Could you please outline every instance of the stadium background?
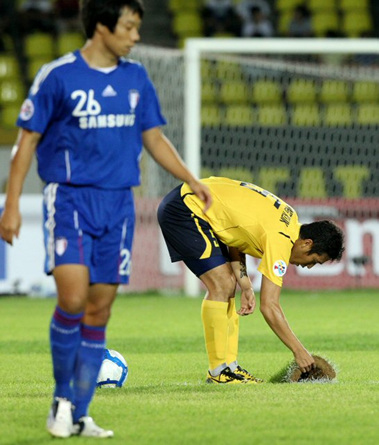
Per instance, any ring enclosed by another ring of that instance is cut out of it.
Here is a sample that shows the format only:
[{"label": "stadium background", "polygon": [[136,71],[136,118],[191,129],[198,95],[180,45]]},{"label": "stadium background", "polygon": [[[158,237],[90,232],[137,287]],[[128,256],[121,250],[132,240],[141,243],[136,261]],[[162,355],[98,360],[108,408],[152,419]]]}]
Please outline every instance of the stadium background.
[{"label": "stadium background", "polygon": [[[347,252],[341,264],[324,266],[310,271],[290,270],[286,278],[286,286],[294,288],[379,287],[379,210],[378,191],[379,61],[377,56],[364,54],[339,55],[255,56],[206,55],[201,62],[202,83],[201,96],[201,176],[217,174],[255,182],[285,198],[298,209],[303,222],[330,216],[343,226],[347,235]],[[17,135],[14,123],[29,85],[41,65],[81,45],[83,38],[75,13],[75,1],[57,2],[64,9],[46,10],[36,16],[33,10],[22,9],[26,2],[2,2],[0,70],[0,187],[5,190],[11,148]],[[184,155],[184,57],[182,49],[186,38],[208,35],[200,0],[170,0],[165,2],[145,0],[146,16],[141,31],[142,43],[131,55],[145,64],[157,88],[169,123],[165,132]],[[146,156],[142,159],[143,185],[136,190],[138,222],[133,255],[132,285],[122,291],[183,288],[184,277],[181,265],[171,265],[159,233],[154,212],[160,199],[175,183]],[[22,204],[24,211],[24,228],[14,248],[9,248],[0,241],[0,292],[52,293],[52,283],[42,276],[43,249],[40,222],[40,192],[42,188],[33,166],[27,179]],[[273,37],[289,37],[289,22],[297,5],[307,4],[314,38],[333,37],[359,38],[378,37],[379,2],[351,0],[319,1],[276,0],[265,3],[270,7],[267,16],[273,26]],[[249,267],[255,286],[259,287],[259,275],[255,274],[257,261],[249,258]],[[211,38],[233,37],[230,31],[221,28]]]}]

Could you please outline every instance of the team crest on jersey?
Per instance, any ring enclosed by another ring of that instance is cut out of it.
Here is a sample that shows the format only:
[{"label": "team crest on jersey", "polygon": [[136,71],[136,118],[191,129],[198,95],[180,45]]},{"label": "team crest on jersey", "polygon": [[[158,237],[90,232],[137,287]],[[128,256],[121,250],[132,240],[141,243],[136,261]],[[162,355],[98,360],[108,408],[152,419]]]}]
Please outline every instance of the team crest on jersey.
[{"label": "team crest on jersey", "polygon": [[66,238],[60,237],[61,238],[57,238],[55,242],[55,249],[56,253],[58,256],[62,256],[65,252],[67,248],[68,244],[68,242]]},{"label": "team crest on jersey", "polygon": [[133,90],[129,90],[128,98],[130,107],[131,109],[131,113],[135,113],[134,112],[139,102],[140,96],[139,91],[134,89]]},{"label": "team crest on jersey", "polygon": [[276,276],[280,277],[284,276],[287,270],[287,266],[284,260],[279,260],[275,262],[273,268],[273,272]]},{"label": "team crest on jersey", "polygon": [[25,121],[30,120],[34,113],[34,106],[33,102],[29,99],[26,99],[23,103],[21,107],[20,116],[21,119]]}]

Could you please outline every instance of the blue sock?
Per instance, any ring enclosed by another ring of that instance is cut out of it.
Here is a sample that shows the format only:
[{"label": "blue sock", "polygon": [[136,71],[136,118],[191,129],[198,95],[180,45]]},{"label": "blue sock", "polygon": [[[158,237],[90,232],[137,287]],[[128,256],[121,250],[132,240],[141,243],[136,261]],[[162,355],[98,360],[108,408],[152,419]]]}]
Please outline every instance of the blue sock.
[{"label": "blue sock", "polygon": [[95,391],[96,386],[96,382],[102,362],[105,348],[105,327],[96,327],[82,324],[81,331],[81,343],[78,351],[75,369],[73,390],[74,388],[74,397],[73,401],[74,407],[73,419],[75,423],[83,416],[88,416],[88,408]]},{"label": "blue sock", "polygon": [[54,397],[63,397],[72,400],[72,394],[71,381],[73,377],[77,352],[80,342],[80,326],[83,313],[73,315],[67,313],[57,306],[50,323],[50,340],[53,368],[53,373],[56,385],[54,393]]}]

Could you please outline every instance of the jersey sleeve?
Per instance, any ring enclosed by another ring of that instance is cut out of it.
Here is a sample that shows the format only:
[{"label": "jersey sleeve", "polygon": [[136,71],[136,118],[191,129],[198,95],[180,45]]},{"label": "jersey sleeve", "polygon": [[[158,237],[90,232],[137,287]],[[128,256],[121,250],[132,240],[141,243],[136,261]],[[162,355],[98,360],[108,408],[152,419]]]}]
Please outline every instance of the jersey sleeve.
[{"label": "jersey sleeve", "polygon": [[142,110],[141,130],[145,131],[149,129],[163,125],[166,125],[167,122],[162,113],[160,104],[156,90],[152,82],[145,71],[146,79],[144,88],[143,92],[142,103],[143,112]]},{"label": "jersey sleeve", "polygon": [[260,272],[276,285],[282,287],[283,283],[283,278],[287,271],[291,252],[293,244],[290,239],[278,233],[266,233],[264,241],[264,252],[258,270]]},{"label": "jersey sleeve", "polygon": [[44,68],[42,68],[36,77],[30,89],[27,97],[21,107],[21,109],[16,126],[43,134],[58,111],[59,107],[59,93],[61,89],[60,87],[58,78],[52,72],[44,78]]}]

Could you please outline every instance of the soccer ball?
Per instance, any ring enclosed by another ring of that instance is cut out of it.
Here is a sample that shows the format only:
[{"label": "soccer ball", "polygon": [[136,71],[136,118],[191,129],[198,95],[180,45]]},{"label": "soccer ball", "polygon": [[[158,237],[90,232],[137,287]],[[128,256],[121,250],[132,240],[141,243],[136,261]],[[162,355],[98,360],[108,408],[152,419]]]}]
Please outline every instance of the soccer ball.
[{"label": "soccer ball", "polygon": [[128,366],[126,361],[122,355],[118,352],[114,350],[106,349],[104,353],[103,361],[101,366],[97,380],[97,387],[106,388],[111,388],[122,387],[126,381],[128,376]]}]

